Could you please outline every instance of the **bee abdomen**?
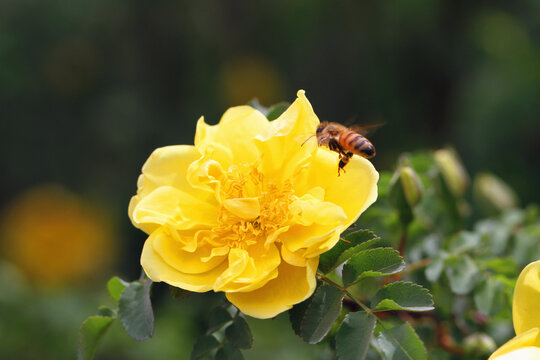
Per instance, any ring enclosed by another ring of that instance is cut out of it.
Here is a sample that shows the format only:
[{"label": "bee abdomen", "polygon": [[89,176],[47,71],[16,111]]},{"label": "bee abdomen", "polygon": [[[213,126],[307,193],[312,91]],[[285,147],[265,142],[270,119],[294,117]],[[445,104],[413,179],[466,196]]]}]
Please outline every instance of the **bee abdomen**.
[{"label": "bee abdomen", "polygon": [[343,147],[348,150],[358,155],[366,158],[370,158],[375,156],[375,149],[371,142],[363,136],[353,131],[348,131],[340,136],[340,142]]}]

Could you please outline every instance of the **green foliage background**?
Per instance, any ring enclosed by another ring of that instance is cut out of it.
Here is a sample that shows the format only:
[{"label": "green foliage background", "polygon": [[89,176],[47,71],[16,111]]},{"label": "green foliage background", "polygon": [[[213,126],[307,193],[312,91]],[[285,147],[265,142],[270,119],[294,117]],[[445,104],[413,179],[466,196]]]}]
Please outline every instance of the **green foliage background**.
[{"label": "green foliage background", "polygon": [[[216,123],[225,109],[258,98],[263,105],[292,100],[297,90],[303,87],[321,120],[385,124],[372,138],[379,154],[372,161],[382,173],[380,201],[361,218],[358,227],[372,229],[390,246],[398,247],[402,236],[400,216],[390,195],[391,174],[406,162],[419,174],[425,189],[422,202],[410,210],[414,216],[408,230],[406,262],[411,263],[431,258],[427,273],[421,268],[410,278],[431,289],[441,317],[460,346],[466,342],[463,328],[489,334],[499,343],[510,336],[508,305],[512,284],[520,268],[537,255],[539,233],[537,208],[528,205],[540,201],[540,171],[536,160],[540,155],[539,129],[540,96],[540,4],[532,0],[516,2],[490,1],[277,1],[256,3],[244,1],[74,1],[0,1],[0,186],[0,204],[3,208],[18,194],[40,183],[59,183],[90,200],[105,204],[119,230],[116,265],[91,281],[60,289],[40,289],[28,283],[12,263],[1,263],[0,330],[0,354],[1,358],[42,359],[74,358],[79,325],[100,304],[109,302],[103,283],[110,274],[120,274],[125,280],[139,277],[138,259],[145,235],[131,227],[125,213],[143,162],[154,148],[172,144],[191,144],[197,117],[204,115],[209,123]],[[205,330],[204,310],[215,300],[204,295],[181,304],[170,298],[166,287],[154,286],[155,338],[136,344],[115,323],[100,348],[97,358],[187,358],[196,337]],[[495,210],[474,198],[471,185],[457,199],[442,190],[430,171],[433,167],[430,153],[418,150],[439,148],[451,143],[471,176],[486,170],[497,175],[516,190],[521,204],[515,209]],[[248,320],[255,338],[254,349],[245,352],[246,358],[327,358],[329,354],[292,336],[286,314],[271,321]],[[485,324],[476,320],[477,310],[490,317]],[[434,227],[422,214],[436,216]],[[403,153],[415,154],[407,160],[398,160]],[[449,269],[473,269],[463,274]],[[435,344],[425,337],[428,349]]]}]

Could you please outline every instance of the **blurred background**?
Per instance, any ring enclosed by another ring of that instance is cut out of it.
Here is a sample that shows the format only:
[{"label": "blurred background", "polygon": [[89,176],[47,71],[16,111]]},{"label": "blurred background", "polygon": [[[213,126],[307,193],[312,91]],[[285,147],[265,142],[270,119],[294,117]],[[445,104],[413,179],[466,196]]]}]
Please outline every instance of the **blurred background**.
[{"label": "blurred background", "polygon": [[[243,1],[72,1],[0,0],[0,231],[1,237],[0,358],[35,359],[74,358],[79,324],[107,299],[104,281],[115,273],[133,281],[141,272],[138,261],[145,235],[132,227],[127,216],[127,204],[134,193],[141,166],[154,148],[174,144],[192,144],[196,121],[202,115],[213,125],[228,107],[246,103],[256,97],[263,106],[295,99],[297,89],[303,89],[321,120],[363,124],[385,123],[371,138],[378,151],[373,161],[378,170],[392,170],[400,153],[453,145],[471,174],[488,170],[516,189],[522,205],[539,202],[540,154],[540,2],[531,0],[517,2],[448,0],[370,1],[277,0],[258,3]],[[156,289],[156,338],[137,344],[117,328],[98,354],[100,358],[187,358],[198,331],[191,320],[195,316]],[[271,327],[288,326],[284,317],[263,324],[253,321],[256,348],[245,353],[259,359],[276,358],[263,350],[278,343],[314,357],[313,349],[296,338],[273,339]],[[290,349],[281,357],[298,358]],[[28,337],[41,340],[28,344]]]}]

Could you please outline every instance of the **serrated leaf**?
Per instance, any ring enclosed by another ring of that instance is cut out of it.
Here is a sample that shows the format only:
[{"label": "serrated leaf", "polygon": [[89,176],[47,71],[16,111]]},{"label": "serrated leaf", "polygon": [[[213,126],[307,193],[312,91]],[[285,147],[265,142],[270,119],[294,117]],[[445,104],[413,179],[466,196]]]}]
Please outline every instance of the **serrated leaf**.
[{"label": "serrated leaf", "polygon": [[327,274],[346,261],[355,254],[372,246],[381,239],[371,231],[366,229],[364,229],[348,234],[345,238],[346,241],[340,241],[330,250],[324,253],[320,256],[319,269],[322,273]]},{"label": "serrated leaf", "polygon": [[118,313],[122,324],[126,332],[137,341],[141,341],[149,338],[153,335],[154,323],[154,318],[150,298],[150,294],[151,280],[147,279],[143,283],[139,281],[130,283],[122,293],[119,300],[119,309]]},{"label": "serrated leaf", "polygon": [[428,290],[419,285],[409,282],[398,281],[387,285],[378,290],[372,300],[372,309],[375,311],[401,310],[414,311],[429,311],[434,309],[433,304],[433,300]]},{"label": "serrated leaf", "polygon": [[474,294],[474,301],[477,308],[480,312],[487,316],[491,316],[499,311],[503,301],[503,296],[504,286],[501,282],[496,279],[489,277],[485,282],[478,287]]},{"label": "serrated leaf", "polygon": [[215,357],[216,360],[243,360],[244,358],[240,350],[232,345],[227,343],[223,345],[223,347],[218,350]]},{"label": "serrated leaf", "polygon": [[250,329],[245,319],[241,317],[237,317],[233,323],[225,329],[225,334],[227,338],[231,344],[238,348],[244,349],[248,349],[252,347],[253,343],[253,337]]},{"label": "serrated leaf", "polygon": [[340,360],[362,360],[366,357],[375,325],[376,320],[375,316],[374,316],[361,311],[347,314],[336,334],[336,349],[337,355]]},{"label": "serrated leaf", "polygon": [[208,322],[208,328],[206,332],[208,334],[212,333],[222,327],[223,325],[232,320],[232,317],[228,311],[222,307],[218,307],[211,312]]},{"label": "serrated leaf", "polygon": [[381,331],[376,339],[387,360],[427,360],[427,354],[424,345],[410,324],[406,323],[387,330]]},{"label": "serrated leaf", "polygon": [[91,316],[84,321],[79,331],[79,341],[78,358],[84,360],[89,360],[94,358],[97,347],[99,343],[114,321],[114,317],[100,316]]},{"label": "serrated leaf", "polygon": [[119,301],[120,296],[122,292],[129,284],[129,283],[123,280],[116,276],[110,279],[107,283],[107,287],[109,295],[117,302]]},{"label": "serrated leaf", "polygon": [[386,276],[398,273],[404,269],[405,264],[398,251],[392,248],[376,248],[374,249],[366,250],[354,255],[343,267],[343,281],[346,286],[349,286],[366,277],[379,277]]},{"label": "serrated leaf", "polygon": [[342,307],[342,302],[344,295],[338,288],[327,285],[321,285],[315,292],[303,317],[300,328],[300,333],[303,340],[311,344],[315,344],[321,341],[331,329],[333,324],[339,315]]},{"label": "serrated leaf", "polygon": [[277,119],[290,105],[290,103],[284,102],[280,102],[268,108],[267,119],[271,121]]},{"label": "serrated leaf", "polygon": [[198,338],[194,345],[194,347],[191,354],[190,359],[193,360],[197,359],[204,355],[210,351],[216,348],[220,345],[219,341],[212,335],[205,335]]},{"label": "serrated leaf", "polygon": [[169,290],[171,295],[174,299],[181,300],[188,298],[193,293],[187,290],[172,286],[169,286]]},{"label": "serrated leaf", "polygon": [[445,271],[450,283],[450,287],[453,292],[459,295],[464,295],[469,293],[475,286],[478,273],[478,268],[472,259],[467,255],[461,256],[453,263],[447,265]]},{"label": "serrated leaf", "polygon": [[305,314],[313,298],[313,296],[300,303],[293,306],[289,311],[289,318],[293,329],[296,335],[302,338],[301,330],[301,326],[304,319]]}]

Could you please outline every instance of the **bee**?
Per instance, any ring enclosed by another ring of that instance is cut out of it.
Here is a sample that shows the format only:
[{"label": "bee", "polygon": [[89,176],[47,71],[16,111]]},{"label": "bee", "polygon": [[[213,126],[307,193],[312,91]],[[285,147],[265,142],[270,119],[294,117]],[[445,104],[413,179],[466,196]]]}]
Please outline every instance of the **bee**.
[{"label": "bee", "polygon": [[351,158],[355,154],[365,158],[370,158],[374,157],[376,153],[373,144],[365,137],[354,130],[338,123],[332,122],[323,122],[317,127],[315,136],[316,136],[319,146],[325,146],[339,154],[338,175],[339,177],[341,169],[345,172],[344,168]]}]

